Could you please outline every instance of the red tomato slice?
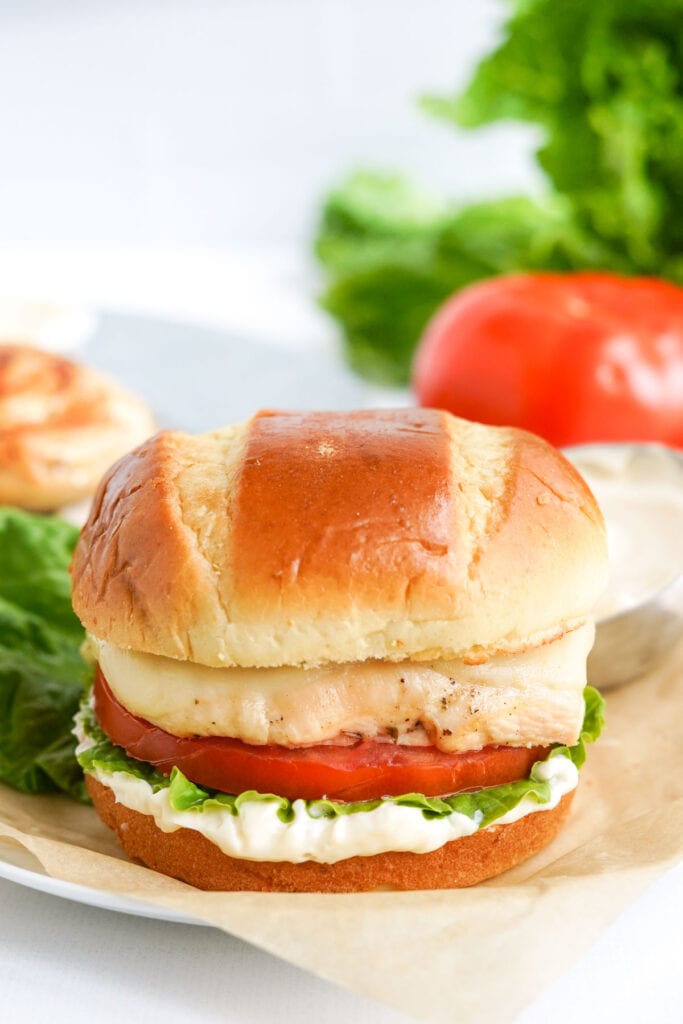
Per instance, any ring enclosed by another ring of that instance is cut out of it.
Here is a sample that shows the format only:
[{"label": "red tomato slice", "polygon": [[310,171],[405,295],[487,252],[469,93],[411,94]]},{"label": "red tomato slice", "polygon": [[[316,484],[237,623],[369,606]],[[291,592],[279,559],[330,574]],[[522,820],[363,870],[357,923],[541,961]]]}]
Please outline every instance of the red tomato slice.
[{"label": "red tomato slice", "polygon": [[466,288],[445,303],[426,329],[417,353],[413,376],[415,392],[421,405],[444,409],[481,422],[526,428],[559,446],[602,441],[658,441],[683,448],[683,288],[657,279],[619,277],[608,273],[546,274],[503,276]]},{"label": "red tomato slice", "polygon": [[217,737],[177,737],[128,712],[116,698],[98,668],[94,691],[95,711],[102,729],[114,743],[124,748],[130,756],[150,763],[167,775],[175,765],[195,784],[229,793],[253,789],[290,798],[316,799],[324,797],[342,801],[369,800],[412,792],[437,796],[497,785],[525,778],[534,762],[547,756],[550,748],[494,746],[461,754],[447,754],[434,747],[409,747],[366,740],[351,746],[320,745],[296,748],[248,745],[236,739]]}]

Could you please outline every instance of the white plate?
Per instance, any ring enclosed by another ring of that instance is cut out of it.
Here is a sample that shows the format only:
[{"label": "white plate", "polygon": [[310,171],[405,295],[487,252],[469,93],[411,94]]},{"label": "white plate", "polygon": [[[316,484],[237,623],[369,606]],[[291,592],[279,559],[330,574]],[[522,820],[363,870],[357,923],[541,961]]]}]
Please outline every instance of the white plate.
[{"label": "white plate", "polygon": [[170,922],[208,926],[206,922],[191,917],[158,904],[143,902],[107,891],[57,879],[45,874],[33,857],[20,847],[0,841],[0,877],[32,889],[91,906],[123,913]]}]

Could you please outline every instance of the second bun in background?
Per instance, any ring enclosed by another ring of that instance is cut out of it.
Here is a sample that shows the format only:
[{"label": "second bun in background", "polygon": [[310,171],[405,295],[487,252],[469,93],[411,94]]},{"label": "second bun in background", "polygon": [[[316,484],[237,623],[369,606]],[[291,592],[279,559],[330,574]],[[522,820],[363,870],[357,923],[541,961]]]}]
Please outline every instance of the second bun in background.
[{"label": "second bun in background", "polygon": [[116,459],[154,432],[156,428],[151,413],[143,401],[101,373],[57,355],[26,345],[0,344],[0,504],[10,504],[34,511],[54,512],[92,497],[101,476]]}]

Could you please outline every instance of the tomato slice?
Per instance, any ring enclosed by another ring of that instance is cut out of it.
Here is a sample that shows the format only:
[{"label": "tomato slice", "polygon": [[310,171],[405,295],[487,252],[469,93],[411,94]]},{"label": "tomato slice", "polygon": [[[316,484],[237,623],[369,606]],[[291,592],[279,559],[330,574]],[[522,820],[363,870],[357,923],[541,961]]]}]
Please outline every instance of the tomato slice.
[{"label": "tomato slice", "polygon": [[294,748],[270,745],[259,746],[246,744],[237,739],[218,737],[177,737],[130,713],[115,697],[98,668],[94,690],[95,713],[102,729],[114,743],[124,748],[131,757],[150,763],[167,775],[175,765],[194,783],[229,794],[251,789],[272,793],[292,799],[317,799],[325,797],[342,801],[369,800],[415,792],[430,796],[439,796],[497,785],[525,778],[534,762],[547,756],[550,747],[490,746],[478,751],[455,754],[445,753],[432,746],[414,747],[363,740],[352,746],[319,745]]}]

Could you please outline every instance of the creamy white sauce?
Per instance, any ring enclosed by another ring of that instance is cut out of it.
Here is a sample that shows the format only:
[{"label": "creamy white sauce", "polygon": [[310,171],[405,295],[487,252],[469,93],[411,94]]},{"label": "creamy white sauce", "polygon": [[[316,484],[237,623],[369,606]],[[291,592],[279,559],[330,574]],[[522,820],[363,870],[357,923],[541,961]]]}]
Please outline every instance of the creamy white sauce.
[{"label": "creamy white sauce", "polygon": [[[312,818],[301,799],[293,803],[294,819],[286,824],[277,817],[278,804],[257,801],[241,803],[237,816],[217,808],[205,811],[177,811],[171,806],[168,788],[155,793],[147,782],[126,772],[107,772],[96,770],[90,773],[101,783],[111,789],[117,802],[135,811],[153,817],[158,828],[167,833],[184,827],[197,831],[231,857],[259,861],[272,861],[333,863],[354,856],[369,856],[392,851],[426,853],[437,849],[449,842],[470,835],[479,830],[479,822],[455,811],[445,818],[427,819],[419,808],[384,803],[375,809],[333,818]],[[550,785],[552,797],[547,804],[539,804],[531,797],[526,797],[514,809],[495,821],[496,826],[511,823],[529,814],[553,809],[578,783],[578,770],[569,758],[558,754],[539,766],[539,776]],[[83,732],[82,726],[77,718],[78,753],[94,744]]]},{"label": "creamy white sauce", "polygon": [[610,445],[604,444],[571,449],[565,453],[585,478],[601,507],[607,527],[610,573],[608,589],[594,610],[597,620],[603,619],[643,603],[676,579],[683,571],[683,459],[655,446]]}]

